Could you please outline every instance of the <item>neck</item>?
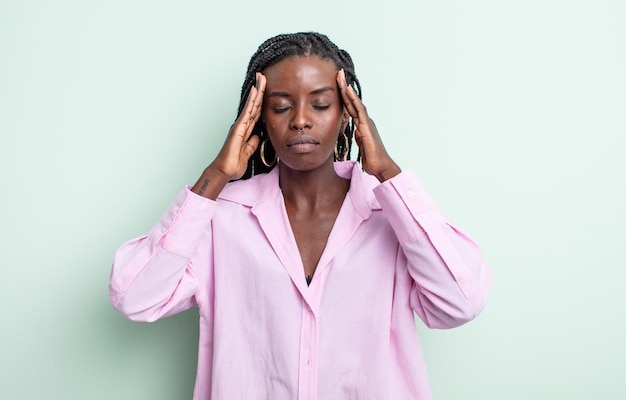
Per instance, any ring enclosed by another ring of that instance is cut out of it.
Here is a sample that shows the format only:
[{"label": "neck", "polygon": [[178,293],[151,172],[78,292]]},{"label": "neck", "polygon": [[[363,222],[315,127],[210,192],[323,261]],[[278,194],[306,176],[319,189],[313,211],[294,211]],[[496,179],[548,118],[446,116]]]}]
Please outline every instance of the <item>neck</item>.
[{"label": "neck", "polygon": [[310,171],[295,171],[279,164],[280,182],[280,186],[286,203],[298,208],[312,210],[330,203],[343,200],[348,190],[350,181],[338,176],[334,169],[332,161],[317,169]]}]

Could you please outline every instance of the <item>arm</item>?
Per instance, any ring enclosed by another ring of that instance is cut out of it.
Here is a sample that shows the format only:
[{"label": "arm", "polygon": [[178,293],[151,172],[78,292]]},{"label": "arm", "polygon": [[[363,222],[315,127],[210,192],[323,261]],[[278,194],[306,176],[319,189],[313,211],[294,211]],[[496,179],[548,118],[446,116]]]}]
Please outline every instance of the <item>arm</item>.
[{"label": "arm", "polygon": [[256,85],[252,87],[248,96],[243,110],[231,128],[224,144],[216,159],[207,167],[191,190],[198,195],[215,200],[225,186],[229,181],[241,178],[246,170],[248,161],[258,147],[260,140],[258,136],[252,134],[254,127],[261,115],[266,79],[261,73],[256,73]]},{"label": "arm", "polygon": [[403,172],[386,151],[379,134],[364,105],[351,87],[347,85],[344,72],[339,70],[337,80],[346,109],[357,127],[354,135],[361,152],[364,171],[375,176],[382,183],[375,190],[375,194],[399,240],[413,284],[410,301],[413,309],[427,326],[435,328],[449,328],[460,325],[474,318],[484,308],[490,288],[492,272],[483,260],[479,247],[466,235],[447,221],[411,171]]},{"label": "arm", "polygon": [[147,234],[132,240],[120,247],[116,253],[110,280],[110,295],[113,306],[128,318],[143,321],[152,321],[181,311],[195,305],[199,279],[205,284],[206,278],[200,272],[211,268],[211,219],[217,207],[216,198],[229,181],[240,178],[245,172],[248,161],[259,144],[259,138],[251,133],[260,116],[265,86],[265,77],[258,72],[256,86],[251,88],[243,110],[233,125],[219,154],[204,171],[193,188],[182,191],[153,229]]},{"label": "arm", "polygon": [[446,220],[434,202],[411,171],[407,171],[379,185],[374,191],[400,243],[403,253],[406,258],[408,272],[413,280],[410,302],[411,306],[426,325],[432,328],[451,328],[462,324],[476,317],[485,306],[490,291],[492,272],[483,259],[481,250],[476,243],[459,229]]},{"label": "arm", "polygon": [[[194,253],[210,254],[210,230],[211,218],[217,206],[215,202],[196,195],[185,188],[177,197],[157,223],[147,234],[125,243],[116,252],[110,280],[110,296],[113,306],[122,314],[130,319],[149,322],[187,309],[195,305],[195,297],[198,287],[198,272]],[[200,242],[204,248],[198,250]]]}]

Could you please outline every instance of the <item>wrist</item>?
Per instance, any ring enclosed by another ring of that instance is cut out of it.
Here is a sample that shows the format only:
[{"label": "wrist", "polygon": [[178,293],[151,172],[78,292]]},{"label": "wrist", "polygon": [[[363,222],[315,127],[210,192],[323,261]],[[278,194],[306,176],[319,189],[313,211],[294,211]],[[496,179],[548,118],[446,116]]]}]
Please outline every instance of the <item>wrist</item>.
[{"label": "wrist", "polygon": [[222,190],[231,179],[216,167],[211,164],[204,171],[196,183],[191,189],[191,191],[201,196],[214,200],[218,197]]},{"label": "wrist", "polygon": [[394,163],[388,167],[384,169],[379,173],[375,175],[376,177],[381,183],[398,175],[401,171],[400,167],[396,164]]}]

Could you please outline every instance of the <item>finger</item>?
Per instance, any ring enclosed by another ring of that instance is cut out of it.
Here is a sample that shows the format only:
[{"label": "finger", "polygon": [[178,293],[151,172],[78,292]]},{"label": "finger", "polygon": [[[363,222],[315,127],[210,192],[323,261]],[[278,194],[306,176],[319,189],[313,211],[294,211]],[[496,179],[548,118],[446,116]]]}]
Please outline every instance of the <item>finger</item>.
[{"label": "finger", "polygon": [[258,104],[262,104],[263,98],[265,91],[267,79],[266,78],[262,73],[258,72],[257,71],[256,77],[257,75],[257,80],[256,85],[257,89],[259,92],[258,96],[259,96],[260,103]]},{"label": "finger", "polygon": [[358,147],[361,148],[362,146],[362,136],[359,129],[357,127],[354,132],[354,138],[356,142]]},{"label": "finger", "polygon": [[357,117],[357,113],[356,108],[352,105],[353,101],[348,95],[347,86],[345,75],[345,71],[342,69],[337,72],[337,81],[340,92],[344,105],[350,116],[354,118]]},{"label": "finger", "polygon": [[340,69],[337,74],[337,80],[342,96],[347,103],[351,104],[352,106],[355,100],[361,102],[357,95],[351,97],[348,91],[350,87],[348,86],[345,74],[345,69]]},{"label": "finger", "polygon": [[246,101],[242,115],[246,116],[248,121],[255,117],[260,113],[266,84],[266,80],[265,76],[258,72],[257,72],[255,76],[255,85],[251,88]]},{"label": "finger", "polygon": [[343,68],[338,71],[337,72],[336,78],[338,86],[342,92],[346,85],[345,76],[345,72]]},{"label": "finger", "polygon": [[251,117],[255,117],[257,120],[261,113],[266,85],[266,78],[262,73],[256,72],[255,94],[252,106]]},{"label": "finger", "polygon": [[237,138],[242,141],[246,141],[248,138],[248,122],[250,118],[250,109],[252,101],[251,98],[255,93],[255,88],[252,88],[249,93],[248,98],[244,107],[241,113],[231,128],[231,135]]},{"label": "finger", "polygon": [[368,117],[368,123],[373,136],[375,138],[378,140],[380,140],[380,136],[377,128],[375,123],[372,119]]},{"label": "finger", "polygon": [[252,113],[255,114],[260,113],[263,101],[263,95],[264,97],[266,79],[262,74],[257,72],[256,75],[255,89],[256,89],[255,95],[253,99],[252,109]]},{"label": "finger", "polygon": [[363,142],[362,137],[359,133],[358,137],[357,134],[358,130],[356,131],[355,132],[355,140],[360,150],[361,161],[362,167],[363,165],[364,171],[367,164],[367,159],[366,150],[363,146]]},{"label": "finger", "polygon": [[247,99],[243,109],[240,115],[239,120],[243,123],[247,123],[253,113],[255,100],[258,92],[257,87],[253,86],[248,93]]},{"label": "finger", "polygon": [[266,80],[265,76],[260,73],[256,73],[256,82],[255,87],[256,91],[254,99],[252,106],[252,110],[250,116],[250,121],[249,126],[254,126],[259,119],[261,115],[262,111],[263,100],[265,91],[266,84]]},{"label": "finger", "polygon": [[250,90],[243,110],[236,122],[237,127],[235,128],[236,134],[240,136],[243,141],[248,140],[253,129],[260,116],[262,103],[262,95],[256,86],[253,86]]},{"label": "finger", "polygon": [[250,159],[250,158],[256,150],[260,142],[260,138],[256,135],[252,136],[251,136],[249,140],[245,143],[242,149],[242,151],[244,155],[246,161]]},{"label": "finger", "polygon": [[344,105],[349,114],[353,119],[355,124],[357,124],[361,121],[367,121],[367,115],[366,110],[363,104],[354,91],[351,87],[347,86],[342,92],[342,96],[344,103]]},{"label": "finger", "polygon": [[346,86],[346,97],[348,98],[347,107],[346,107],[348,111],[353,118],[356,118],[366,124],[369,119],[366,108],[351,86]]}]

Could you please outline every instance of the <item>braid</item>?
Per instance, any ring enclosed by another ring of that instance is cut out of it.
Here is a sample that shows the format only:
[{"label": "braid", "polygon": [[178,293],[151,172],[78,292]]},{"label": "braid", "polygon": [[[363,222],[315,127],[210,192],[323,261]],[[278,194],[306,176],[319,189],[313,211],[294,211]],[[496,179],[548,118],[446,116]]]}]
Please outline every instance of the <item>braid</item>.
[{"label": "braid", "polygon": [[[285,59],[298,56],[315,56],[333,61],[339,70],[344,68],[347,84],[352,86],[359,98],[361,98],[361,87],[356,75],[353,60],[347,51],[339,49],[326,35],[314,32],[302,32],[291,34],[281,34],[273,37],[262,43],[250,59],[241,92],[240,101],[238,108],[237,117],[242,113],[248,95],[256,80],[255,74]],[[351,120],[346,126],[344,133],[347,141],[340,134],[337,143],[337,154],[346,154],[349,160],[355,126]],[[272,167],[268,167],[263,164],[259,155],[260,145],[249,160],[247,170],[241,179],[246,179],[260,173],[268,172]],[[267,137],[267,133],[263,131],[262,121],[258,120],[251,134],[256,134],[263,140]],[[269,145],[264,147],[269,159],[272,157],[273,148]],[[360,160],[360,152],[356,160]]]}]

